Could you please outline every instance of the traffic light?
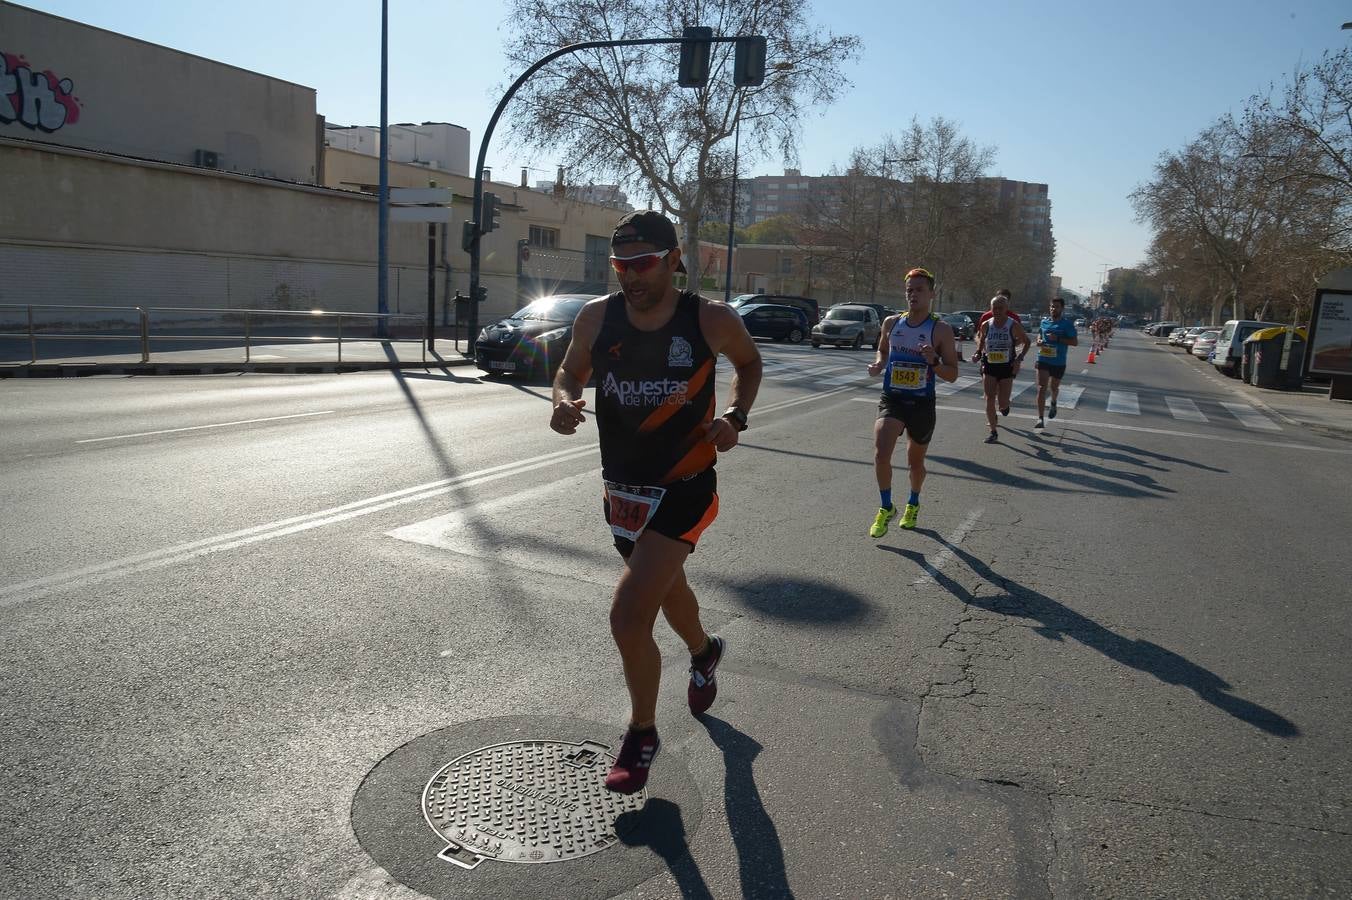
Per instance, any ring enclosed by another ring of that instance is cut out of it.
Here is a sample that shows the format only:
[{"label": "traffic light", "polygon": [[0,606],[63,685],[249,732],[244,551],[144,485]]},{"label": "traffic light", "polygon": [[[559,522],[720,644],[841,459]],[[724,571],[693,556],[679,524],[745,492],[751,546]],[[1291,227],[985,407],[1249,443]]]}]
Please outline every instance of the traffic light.
[{"label": "traffic light", "polygon": [[734,86],[759,86],[764,82],[767,52],[767,40],[763,35],[736,39],[733,74]]},{"label": "traffic light", "polygon": [[467,219],[462,224],[462,247],[465,252],[470,252],[477,238],[476,223]]},{"label": "traffic light", "polygon": [[688,26],[683,29],[683,41],[681,45],[677,84],[683,87],[704,87],[709,79],[713,31],[711,27],[695,26]]},{"label": "traffic light", "polygon": [[499,225],[497,218],[500,213],[500,201],[497,195],[490,192],[484,192],[482,199],[482,213],[481,217],[482,227],[480,233],[485,234],[497,229]]}]

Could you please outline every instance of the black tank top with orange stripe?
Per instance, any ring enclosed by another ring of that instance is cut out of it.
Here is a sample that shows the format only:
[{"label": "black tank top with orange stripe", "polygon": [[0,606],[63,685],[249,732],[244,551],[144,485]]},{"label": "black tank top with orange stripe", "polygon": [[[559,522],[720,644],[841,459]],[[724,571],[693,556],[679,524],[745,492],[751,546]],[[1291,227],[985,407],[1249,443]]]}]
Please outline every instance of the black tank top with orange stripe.
[{"label": "black tank top with orange stripe", "polygon": [[592,349],[592,364],[596,379],[595,408],[602,457],[603,479],[629,484],[662,485],[700,473],[715,463],[715,446],[703,440],[715,409],[714,379],[715,357],[703,337],[699,322],[700,296],[694,292],[680,292],[676,310],[670,321],[655,331],[640,331],[629,322],[622,292],[608,296],[603,322]]}]

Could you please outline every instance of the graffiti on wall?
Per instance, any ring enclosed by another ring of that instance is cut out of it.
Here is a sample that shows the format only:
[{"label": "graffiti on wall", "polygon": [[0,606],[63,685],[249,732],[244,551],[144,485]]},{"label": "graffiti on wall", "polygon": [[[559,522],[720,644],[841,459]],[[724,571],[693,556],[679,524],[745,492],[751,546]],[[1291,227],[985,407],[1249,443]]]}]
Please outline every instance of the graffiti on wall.
[{"label": "graffiti on wall", "polygon": [[79,99],[71,94],[74,86],[70,78],[62,78],[50,70],[35,72],[30,64],[23,56],[0,51],[0,62],[4,63],[0,71],[0,123],[7,124],[16,121],[30,129],[50,133],[78,121],[80,112]]}]

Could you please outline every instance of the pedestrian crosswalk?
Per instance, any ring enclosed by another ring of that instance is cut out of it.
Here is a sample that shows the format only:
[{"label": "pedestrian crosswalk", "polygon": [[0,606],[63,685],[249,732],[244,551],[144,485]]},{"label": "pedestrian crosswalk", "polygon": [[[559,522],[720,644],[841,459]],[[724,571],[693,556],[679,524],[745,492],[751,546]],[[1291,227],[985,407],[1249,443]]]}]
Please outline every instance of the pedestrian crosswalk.
[{"label": "pedestrian crosswalk", "polygon": [[[1146,411],[1153,415],[1167,415],[1176,420],[1203,424],[1236,423],[1247,429],[1268,432],[1282,431],[1282,427],[1251,406],[1241,403],[1195,399],[1191,397],[1117,389],[1092,389],[1093,385],[1062,383],[1058,398],[1058,409],[1064,411],[1096,408],[1109,414],[1138,417],[1143,415],[1143,400]],[[819,357],[804,361],[789,357],[764,356],[763,361],[765,378],[812,388],[837,390],[852,385],[862,388],[877,388],[881,379],[867,374],[867,367],[873,358],[871,354],[858,354],[824,363]],[[939,398],[981,397],[981,379],[978,375],[964,374],[951,383],[940,380],[936,384],[936,393]],[[1010,398],[1015,399],[1036,387],[1033,379],[1024,378],[1015,381]],[[1023,403],[1032,404],[1030,395]]]}]

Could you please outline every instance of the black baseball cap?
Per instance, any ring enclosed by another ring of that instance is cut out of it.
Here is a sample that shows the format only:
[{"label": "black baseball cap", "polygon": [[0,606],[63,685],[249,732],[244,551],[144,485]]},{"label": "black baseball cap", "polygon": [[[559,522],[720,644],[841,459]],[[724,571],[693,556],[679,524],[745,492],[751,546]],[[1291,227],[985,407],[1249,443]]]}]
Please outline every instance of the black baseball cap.
[{"label": "black baseball cap", "polygon": [[[654,210],[643,210],[629,213],[622,217],[616,225],[611,241],[612,249],[630,243],[649,243],[661,249],[679,249],[679,243],[674,224],[665,216]],[[687,272],[683,259],[678,263],[677,272]]]}]

